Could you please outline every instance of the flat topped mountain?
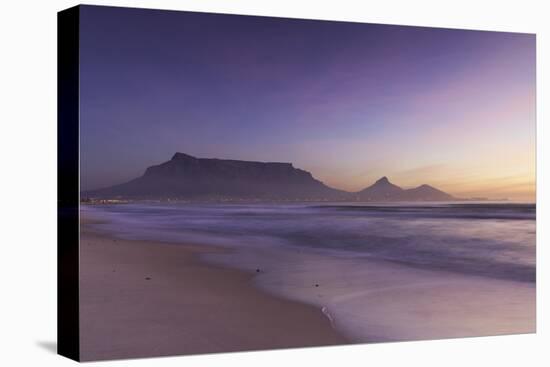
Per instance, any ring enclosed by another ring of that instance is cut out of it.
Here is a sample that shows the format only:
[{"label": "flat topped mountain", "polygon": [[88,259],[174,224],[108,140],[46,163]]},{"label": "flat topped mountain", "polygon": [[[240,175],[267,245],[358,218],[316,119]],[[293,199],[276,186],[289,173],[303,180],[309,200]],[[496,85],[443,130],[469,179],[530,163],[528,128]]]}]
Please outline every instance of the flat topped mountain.
[{"label": "flat topped mountain", "polygon": [[311,173],[294,167],[291,163],[242,161],[236,160],[201,158],[178,152],[169,161],[147,168],[143,175],[126,183],[103,189],[86,192],[85,195],[94,198],[162,199],[167,198],[197,200],[223,199],[232,200],[242,199],[285,200],[334,200],[343,199],[346,193],[329,187],[312,177]]},{"label": "flat topped mountain", "polygon": [[182,153],[175,153],[171,160],[156,166],[149,167],[146,171],[144,176],[148,177],[171,178],[180,178],[178,179],[192,178],[196,179],[205,178],[244,179],[266,180],[273,179],[290,179],[295,182],[299,180],[303,181],[313,177],[310,173],[293,167],[291,163],[267,162],[261,162],[203,158],[198,158]]},{"label": "flat topped mountain", "polygon": [[425,184],[412,189],[404,189],[391,183],[387,177],[383,177],[370,186],[356,193],[352,193],[330,188],[304,170],[296,168],[290,163],[274,162],[263,162],[208,158],[200,158],[177,152],[169,161],[147,168],[142,176],[125,183],[102,189],[82,192],[82,196],[92,199],[121,199],[138,200],[143,199],[160,200],[164,199],[187,200],[266,200],[289,201],[374,201],[378,202],[395,201],[446,201],[455,199],[451,195]]}]

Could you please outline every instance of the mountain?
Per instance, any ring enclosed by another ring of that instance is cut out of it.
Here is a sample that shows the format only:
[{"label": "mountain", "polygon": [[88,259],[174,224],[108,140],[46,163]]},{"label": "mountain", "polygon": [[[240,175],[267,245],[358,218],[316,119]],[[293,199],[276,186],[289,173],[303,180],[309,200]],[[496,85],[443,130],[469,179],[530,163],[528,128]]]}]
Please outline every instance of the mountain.
[{"label": "mountain", "polygon": [[351,193],[331,188],[316,179],[307,171],[296,168],[290,163],[245,161],[221,159],[198,158],[182,153],[175,153],[169,161],[147,168],[142,176],[125,183],[101,189],[81,192],[81,198],[88,200],[115,199],[130,200],[161,200],[166,199],[200,201],[220,200],[235,201],[245,200],[284,201],[360,201],[375,202],[408,201],[442,201],[455,200],[454,197],[429,185],[423,185],[410,189],[404,189],[390,182],[387,177],[383,177],[370,186],[356,193]]},{"label": "mountain", "polygon": [[385,176],[378,180],[372,185],[359,192],[356,194],[357,198],[361,201],[388,201],[396,199],[402,197],[404,190],[398,186],[393,184]]},{"label": "mountain", "polygon": [[410,189],[403,189],[400,187],[391,183],[387,177],[382,177],[372,185],[354,194],[354,199],[358,201],[374,201],[378,202],[397,201],[445,201],[456,200],[453,196],[426,184]]},{"label": "mountain", "polygon": [[411,201],[444,201],[457,200],[453,196],[429,185],[424,184],[418,187],[406,190],[404,190],[405,194],[406,200]]},{"label": "mountain", "polygon": [[142,176],[122,184],[102,189],[83,192],[81,196],[96,199],[162,199],[197,200],[287,200],[291,201],[306,200],[322,201],[327,200],[341,200],[346,198],[349,193],[331,188],[312,177],[311,173],[293,167],[292,163],[271,163],[234,160],[197,158],[183,153],[176,153],[169,161],[147,168]]}]

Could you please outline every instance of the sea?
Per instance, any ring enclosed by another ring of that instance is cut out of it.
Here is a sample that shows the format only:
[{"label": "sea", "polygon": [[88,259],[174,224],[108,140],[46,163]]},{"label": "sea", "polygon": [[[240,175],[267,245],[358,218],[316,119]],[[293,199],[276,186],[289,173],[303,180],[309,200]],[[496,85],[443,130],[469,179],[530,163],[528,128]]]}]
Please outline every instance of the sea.
[{"label": "sea", "polygon": [[[404,340],[494,334],[529,331],[534,319],[534,301],[536,273],[536,205],[529,203],[494,202],[470,202],[430,203],[380,203],[225,204],[165,203],[101,205],[83,205],[80,209],[101,220],[93,226],[119,238],[222,246],[232,251],[202,255],[205,261],[256,273],[254,280],[256,286],[268,292],[319,307],[335,325],[353,340],[362,341]],[[488,316],[486,310],[490,306],[496,311]]]}]

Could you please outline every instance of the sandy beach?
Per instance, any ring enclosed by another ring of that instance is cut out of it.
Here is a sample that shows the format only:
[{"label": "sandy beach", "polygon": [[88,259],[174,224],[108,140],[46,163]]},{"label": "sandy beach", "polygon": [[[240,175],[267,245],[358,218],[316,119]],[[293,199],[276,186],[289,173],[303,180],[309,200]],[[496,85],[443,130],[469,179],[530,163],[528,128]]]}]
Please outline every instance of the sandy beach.
[{"label": "sandy beach", "polygon": [[212,247],[122,240],[92,231],[83,223],[81,231],[80,259],[81,349],[81,360],[92,360],[147,357],[183,354],[210,353],[343,344],[348,341],[333,329],[327,317],[316,307],[286,300],[267,294],[252,286],[251,280],[255,274],[208,265],[198,260],[198,255],[222,250]]},{"label": "sandy beach", "polygon": [[[512,273],[525,268],[508,265],[509,274],[495,272],[499,277],[444,270],[426,266],[409,266],[356,252],[283,245],[272,241],[275,237],[247,237],[233,235],[234,226],[259,222],[244,218],[227,207],[203,208],[141,206],[113,207],[114,213],[98,208],[81,210],[80,276],[81,294],[81,360],[108,359],[350,344],[531,333],[536,331],[535,282],[522,280],[526,272]],[[190,223],[198,228],[209,228],[212,234],[197,237],[192,227],[184,230]],[[205,225],[205,211],[215,217],[215,226]],[[219,210],[227,217],[227,210],[231,211],[229,223],[218,220]],[[278,217],[269,217],[269,225],[276,225]],[[224,228],[231,229],[222,236],[217,232]],[[394,240],[385,242],[385,246],[392,246]],[[436,260],[445,259],[444,251]],[[263,224],[262,232],[271,228]],[[307,230],[302,222],[300,229]]]},{"label": "sandy beach", "polygon": [[205,255],[210,261],[232,267],[251,269],[259,264],[265,271],[254,278],[256,286],[274,295],[315,305],[324,309],[333,321],[332,325],[354,343],[369,343],[501,335],[531,333],[536,331],[536,284],[531,282],[523,282],[464,274],[442,270],[424,269],[376,259],[367,259],[353,256],[345,257],[322,252],[267,247],[257,248],[248,248],[228,253],[213,253]]}]

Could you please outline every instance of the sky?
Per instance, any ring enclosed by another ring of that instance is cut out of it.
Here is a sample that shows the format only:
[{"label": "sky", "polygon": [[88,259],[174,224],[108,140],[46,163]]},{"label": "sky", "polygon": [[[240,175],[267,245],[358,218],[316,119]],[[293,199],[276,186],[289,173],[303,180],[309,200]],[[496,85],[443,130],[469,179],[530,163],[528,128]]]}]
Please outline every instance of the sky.
[{"label": "sky", "polygon": [[177,151],[200,157],[292,163],[332,187],[349,191],[359,191],[383,176],[405,188],[429,184],[459,197],[484,197],[528,201],[535,200],[535,35],[525,34],[260,17],[86,6],[81,7],[80,68],[81,189],[88,190],[121,183],[142,175],[146,167],[166,161]]}]

